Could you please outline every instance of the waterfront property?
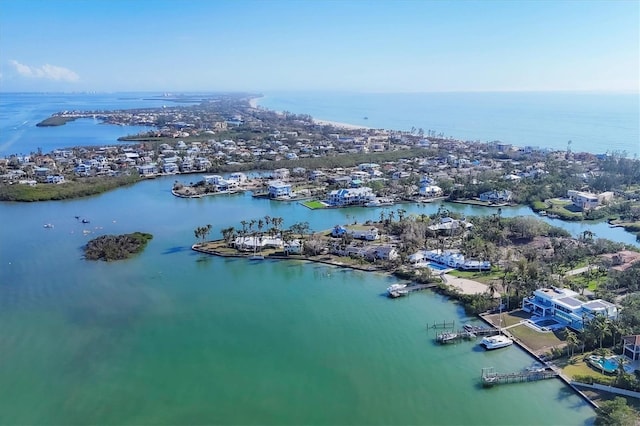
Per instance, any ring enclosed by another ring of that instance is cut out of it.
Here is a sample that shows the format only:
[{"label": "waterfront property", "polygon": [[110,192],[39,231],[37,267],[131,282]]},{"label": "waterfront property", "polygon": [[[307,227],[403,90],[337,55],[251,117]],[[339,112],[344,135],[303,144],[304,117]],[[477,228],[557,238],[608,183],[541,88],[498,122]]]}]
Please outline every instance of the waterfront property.
[{"label": "waterfront property", "polygon": [[497,191],[499,190],[495,190],[491,191],[485,192],[479,195],[479,200],[492,203],[504,203],[512,201],[512,195],[513,195],[512,191],[506,190]]},{"label": "waterfront property", "polygon": [[[443,251],[438,249],[434,250],[421,250],[409,256],[409,261],[415,266],[422,266],[426,259],[427,260],[456,269],[464,270],[487,271],[491,269],[491,264],[489,261],[467,260],[463,254],[447,250]],[[433,269],[444,269],[436,267]]]},{"label": "waterfront property", "polygon": [[592,319],[597,315],[604,315],[609,318],[613,319],[617,318],[618,312],[617,307],[611,303],[600,299],[584,302],[577,298],[578,293],[566,288],[550,287],[552,288],[542,288],[535,290],[533,295],[528,297],[523,298],[522,305],[523,310],[540,317],[550,317],[561,322],[567,326],[575,330],[580,331],[584,330],[585,323]]},{"label": "waterfront property", "polygon": [[292,189],[291,184],[284,182],[280,180],[269,181],[268,192],[270,198],[283,198],[290,197],[292,193]]},{"label": "waterfront property", "polygon": [[592,209],[597,207],[603,203],[613,199],[614,193],[612,192],[604,192],[600,194],[596,194],[592,193],[579,191],[575,190],[567,190],[567,197],[572,201],[574,205],[584,210]]},{"label": "waterfront property", "polygon": [[363,205],[368,202],[372,202],[376,199],[375,195],[370,187],[361,187],[357,188],[341,189],[331,191],[328,198],[328,205],[339,207],[339,206],[358,205]]},{"label": "waterfront property", "polygon": [[347,227],[338,225],[333,228],[331,232],[331,236],[336,238],[341,237],[345,235],[349,235],[356,239],[360,239],[370,241],[378,240],[380,237],[378,229],[374,227],[359,228]]},{"label": "waterfront property", "polygon": [[640,360],[640,335],[632,335],[623,337],[623,354],[632,360],[636,361]]}]

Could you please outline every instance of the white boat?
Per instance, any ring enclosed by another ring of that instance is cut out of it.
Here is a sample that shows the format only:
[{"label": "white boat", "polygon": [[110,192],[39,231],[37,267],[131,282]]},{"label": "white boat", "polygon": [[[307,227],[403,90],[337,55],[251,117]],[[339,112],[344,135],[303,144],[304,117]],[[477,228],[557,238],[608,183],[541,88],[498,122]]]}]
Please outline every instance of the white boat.
[{"label": "white boat", "polygon": [[483,346],[488,350],[492,350],[509,346],[513,344],[513,340],[503,335],[495,335],[493,336],[487,336],[482,339],[481,344]]},{"label": "white boat", "polygon": [[255,254],[249,257],[250,260],[264,260],[264,256],[263,255]]},{"label": "white boat", "polygon": [[406,288],[408,286],[404,284],[393,284],[387,288],[387,292],[390,294],[394,292],[398,292]]},{"label": "white boat", "polygon": [[44,228],[53,228],[54,226],[53,224],[47,223],[48,224],[44,224]]}]

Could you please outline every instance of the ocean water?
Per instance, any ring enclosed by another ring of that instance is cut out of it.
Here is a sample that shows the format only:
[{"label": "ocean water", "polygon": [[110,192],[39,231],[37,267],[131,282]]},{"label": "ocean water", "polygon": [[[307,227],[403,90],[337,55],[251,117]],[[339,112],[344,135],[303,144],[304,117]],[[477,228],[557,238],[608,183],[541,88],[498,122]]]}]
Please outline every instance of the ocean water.
[{"label": "ocean water", "polygon": [[266,93],[257,103],[261,106],[278,111],[311,114],[314,118],[379,128],[409,131],[412,127],[430,130],[459,139],[471,141],[500,141],[518,146],[529,146],[559,150],[565,150],[571,140],[571,149],[576,152],[606,153],[616,151],[625,152],[631,157],[640,155],[640,94],[546,93],[527,92],[509,93],[425,93],[409,94],[297,92]]},{"label": "ocean water", "polygon": [[[211,238],[221,237],[220,229],[266,215],[285,218],[285,227],[306,220],[316,232],[356,220],[377,220],[384,208],[360,208],[313,211],[299,205],[252,198],[248,193],[189,200],[171,196],[172,181],[196,181],[199,175],[161,177],[90,198],[44,203],[0,203],[0,424],[399,424],[579,425],[592,423],[595,411],[567,387],[555,380],[482,389],[478,383],[482,367],[494,367],[499,371],[517,371],[531,364],[531,358],[517,347],[487,353],[471,342],[443,347],[435,344],[426,324],[446,320],[461,324],[468,320],[460,306],[428,290],[394,301],[383,296],[386,287],[397,281],[384,274],[361,272],[296,261],[252,262],[201,255],[190,250],[196,226],[212,224]],[[130,260],[109,263],[84,261],[81,248],[91,237],[137,231],[150,232],[155,236],[144,252]],[[87,126],[77,122],[58,128],[61,142],[77,136],[89,140],[109,139],[109,126]],[[588,228],[598,235],[634,244],[633,235],[602,224],[552,222],[577,234]],[[410,215],[437,211],[438,204],[403,205]],[[491,214],[493,209],[452,204],[449,208],[468,214]],[[55,111],[61,100],[47,104],[47,96],[34,99],[43,111]],[[531,214],[530,209],[502,208],[503,216]],[[36,110],[22,112],[18,106],[10,115],[39,118]],[[85,225],[74,216],[91,220]]]}]

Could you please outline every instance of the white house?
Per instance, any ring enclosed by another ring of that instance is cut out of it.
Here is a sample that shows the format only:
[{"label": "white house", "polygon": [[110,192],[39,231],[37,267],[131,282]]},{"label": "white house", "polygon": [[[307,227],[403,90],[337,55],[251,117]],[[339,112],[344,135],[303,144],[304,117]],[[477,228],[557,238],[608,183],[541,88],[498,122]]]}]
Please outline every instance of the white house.
[{"label": "white house", "polygon": [[357,188],[341,189],[331,191],[328,198],[328,203],[333,206],[360,205],[364,205],[364,204],[375,200],[375,195],[370,187],[361,187]]},{"label": "white house", "polygon": [[439,223],[432,225],[428,226],[429,229],[436,232],[441,231],[453,231],[459,229],[468,229],[473,227],[473,225],[465,220],[460,220],[454,219],[450,217],[442,217]]},{"label": "white house", "polygon": [[542,288],[535,290],[533,295],[523,299],[522,304],[522,309],[527,312],[543,317],[550,316],[557,320],[578,331],[582,331],[586,322],[598,315],[604,315],[612,319],[617,318],[618,314],[617,308],[614,304],[600,299],[584,302],[575,297],[579,294],[567,288],[550,287],[552,288]]},{"label": "white house", "polygon": [[507,190],[503,190],[499,191],[497,190],[488,191],[483,193],[479,195],[479,199],[484,202],[499,203],[507,202],[511,201],[512,197],[512,191]]},{"label": "white house", "polygon": [[443,195],[443,191],[439,186],[435,185],[428,185],[424,186],[419,187],[419,194],[423,196],[432,198],[433,197],[439,197]]},{"label": "white house", "polygon": [[354,239],[360,239],[370,241],[379,240],[380,236],[377,228],[373,227],[365,229],[356,229],[340,226],[338,225],[333,228],[331,235],[334,237],[341,237],[344,235],[351,235]]},{"label": "white house", "polygon": [[623,341],[624,345],[623,350],[623,355],[625,355],[633,361],[640,360],[640,335],[633,335],[631,336],[627,336],[623,337]]},{"label": "white house", "polygon": [[491,263],[488,261],[471,260],[465,259],[464,255],[460,253],[446,250],[445,251],[437,250],[421,250],[409,256],[409,261],[415,265],[413,266],[423,266],[426,260],[427,260],[453,268],[461,270],[486,271],[491,269]]},{"label": "white house", "polygon": [[285,254],[302,254],[303,244],[299,239],[294,239],[294,240],[284,243],[284,250]]},{"label": "white house", "polygon": [[568,198],[570,198],[574,205],[579,207],[584,210],[588,209],[592,209],[607,201],[611,200],[615,194],[612,192],[604,192],[600,194],[596,194],[585,192],[573,190],[568,190],[567,193]]},{"label": "white house", "polygon": [[270,198],[276,198],[289,197],[291,194],[291,184],[283,182],[279,180],[269,181],[268,192]]}]

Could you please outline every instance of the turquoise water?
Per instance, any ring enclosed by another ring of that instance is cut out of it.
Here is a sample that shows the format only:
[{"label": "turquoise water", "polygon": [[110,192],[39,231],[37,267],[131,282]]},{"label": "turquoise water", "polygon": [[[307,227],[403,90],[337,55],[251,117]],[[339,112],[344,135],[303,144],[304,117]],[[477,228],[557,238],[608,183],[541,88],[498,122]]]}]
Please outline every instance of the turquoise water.
[{"label": "turquoise water", "polygon": [[[360,272],[294,261],[253,262],[204,256],[191,251],[194,227],[211,222],[215,238],[223,227],[237,225],[242,218],[285,216],[285,226],[306,219],[316,231],[344,221],[346,211],[311,211],[298,204],[255,199],[247,195],[222,196],[191,200],[170,196],[171,176],[86,199],[35,204],[1,203],[0,215],[7,226],[0,227],[0,255],[0,348],[0,424],[405,424],[582,424],[593,417],[593,411],[566,387],[556,380],[486,389],[479,387],[481,369],[490,365],[501,371],[520,370],[532,362],[518,347],[488,354],[470,342],[444,347],[434,344],[434,334],[425,328],[428,323],[445,320],[461,324],[468,320],[459,306],[432,292],[420,292],[394,302],[383,296],[386,288],[395,281],[382,274]],[[155,236],[143,254],[127,261],[110,263],[83,261],[81,247],[90,238],[100,234],[138,231],[149,231]],[[374,213],[369,209],[352,209],[348,214],[361,220]],[[75,220],[76,215],[92,220],[88,225]],[[52,230],[43,228],[43,223],[54,223]]]},{"label": "turquoise water", "polygon": [[[293,261],[252,262],[203,256],[190,250],[196,226],[212,224],[211,238],[220,238],[223,227],[240,226],[240,220],[268,216],[285,218],[285,227],[306,220],[316,232],[353,221],[377,220],[385,209],[359,208],[312,211],[300,205],[252,198],[249,194],[227,195],[190,200],[173,197],[169,191],[176,177],[164,177],[86,199],[28,204],[0,202],[0,424],[529,424],[572,425],[592,422],[594,410],[557,380],[484,389],[478,384],[482,367],[495,367],[497,371],[517,371],[531,364],[531,359],[516,347],[487,353],[471,342],[445,346],[436,345],[427,324],[447,320],[462,324],[469,319],[458,305],[426,290],[392,302],[383,295],[393,280],[386,276]],[[143,253],[127,261],[108,263],[83,261],[82,246],[93,236],[137,231],[150,232],[155,236]],[[599,235],[635,244],[635,238],[621,229],[599,224],[567,223],[545,219],[576,234],[588,228]],[[89,130],[94,141],[105,137],[106,126],[72,123],[57,129],[62,141]],[[490,208],[453,204],[446,207],[466,215],[493,213]],[[438,205],[403,204],[409,214],[430,214],[438,210]],[[528,208],[504,208],[502,216],[532,214]],[[200,176],[183,176],[176,179],[189,182]],[[43,110],[55,107],[41,101]],[[91,220],[83,225],[75,216]]]},{"label": "turquoise water", "polygon": [[572,151],[599,153],[610,151],[626,151],[629,156],[640,155],[640,94],[548,93],[533,92],[501,93],[424,93],[410,94],[297,92],[268,93],[259,101],[259,105],[275,110],[309,114],[315,118],[355,124],[376,128],[403,130],[423,128],[425,133],[429,130],[459,139],[474,141],[489,141],[498,140],[518,146],[529,146],[565,150],[570,139]]}]

